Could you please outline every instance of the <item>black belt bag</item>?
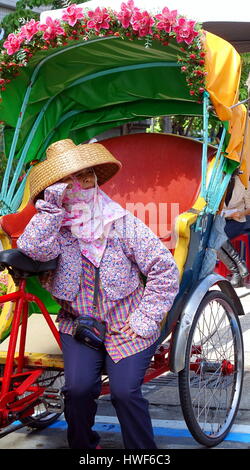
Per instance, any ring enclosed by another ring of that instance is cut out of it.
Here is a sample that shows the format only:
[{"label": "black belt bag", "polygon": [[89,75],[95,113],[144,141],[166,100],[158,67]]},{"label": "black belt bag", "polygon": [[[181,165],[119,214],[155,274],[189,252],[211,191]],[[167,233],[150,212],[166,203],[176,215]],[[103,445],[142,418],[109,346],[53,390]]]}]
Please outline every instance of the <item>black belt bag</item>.
[{"label": "black belt bag", "polygon": [[[102,348],[105,339],[106,327],[105,323],[100,321],[93,317],[89,316],[79,316],[74,322],[72,336],[78,341],[94,349],[98,350]],[[95,312],[97,305],[98,292],[99,276],[99,268],[95,268],[95,285],[94,289],[93,310]]]},{"label": "black belt bag", "polygon": [[105,323],[103,323],[90,316],[85,316],[77,318],[74,322],[73,331],[73,337],[78,341],[84,344],[97,350],[102,347],[105,339],[105,332],[106,328]]}]

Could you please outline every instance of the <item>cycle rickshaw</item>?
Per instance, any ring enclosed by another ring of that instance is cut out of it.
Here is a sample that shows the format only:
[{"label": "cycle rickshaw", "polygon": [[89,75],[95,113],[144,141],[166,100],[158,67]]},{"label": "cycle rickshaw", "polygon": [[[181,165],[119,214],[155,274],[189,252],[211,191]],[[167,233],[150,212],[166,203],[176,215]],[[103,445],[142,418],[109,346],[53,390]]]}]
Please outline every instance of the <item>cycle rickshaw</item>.
[{"label": "cycle rickshaw", "polygon": [[[203,141],[173,135],[141,132],[102,138],[102,143],[120,160],[126,162],[123,172],[103,188],[111,197],[131,210],[136,206],[138,217],[142,207],[147,208],[143,213],[146,222],[172,250],[180,272],[180,291],[163,324],[159,346],[145,378],[146,382],[168,371],[178,372],[180,401],[187,426],[196,440],[209,448],[220,443],[230,430],[239,407],[243,376],[243,345],[239,316],[244,314],[239,298],[228,280],[214,272],[219,214],[231,175],[236,167],[240,167],[242,181],[248,185],[249,122],[245,106],[237,101],[241,67],[240,57],[233,47],[222,39],[201,29],[191,21],[163,7],[162,11],[149,13],[130,2],[121,5],[118,12],[99,1],[42,13],[40,22],[31,21],[6,40],[1,66],[1,81],[2,97],[0,112],[4,127],[5,148],[8,160],[1,191],[1,238],[3,249],[0,254],[0,267],[9,271],[8,294],[1,296],[0,332],[2,345],[8,342],[7,352],[2,346],[0,358],[2,368],[0,404],[0,426],[4,431],[14,420],[38,429],[51,424],[63,412],[63,402],[60,392],[63,370],[62,356],[49,351],[26,352],[27,325],[38,312],[44,316],[55,339],[61,345],[53,319],[59,306],[39,284],[38,274],[55,268],[54,261],[43,263],[34,262],[16,250],[16,240],[36,210],[29,200],[29,167],[43,159],[46,148],[54,141],[70,137],[77,143],[88,141],[106,131],[146,118],[171,115],[203,116]],[[218,148],[209,144],[208,126],[211,115],[216,117],[224,127]],[[102,394],[109,393],[108,379],[104,374]],[[149,208],[157,209],[157,217],[150,221]],[[174,218],[176,239],[172,233]]]}]

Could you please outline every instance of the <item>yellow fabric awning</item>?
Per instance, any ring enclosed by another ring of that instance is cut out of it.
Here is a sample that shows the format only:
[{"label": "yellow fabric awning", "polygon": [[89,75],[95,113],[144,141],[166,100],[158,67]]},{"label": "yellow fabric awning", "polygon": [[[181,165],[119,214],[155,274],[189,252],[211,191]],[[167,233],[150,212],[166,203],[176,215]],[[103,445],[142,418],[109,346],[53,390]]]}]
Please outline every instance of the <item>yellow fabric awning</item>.
[{"label": "yellow fabric awning", "polygon": [[247,123],[245,127],[245,133],[242,147],[241,164],[241,170],[244,172],[240,176],[242,182],[245,186],[247,188],[249,183],[250,169],[250,120],[246,113],[245,112],[246,115]]},{"label": "yellow fabric awning", "polygon": [[205,66],[207,74],[206,79],[206,87],[218,118],[222,121],[228,121],[228,131],[230,135],[230,139],[226,151],[226,157],[240,163],[240,167],[243,172],[240,176],[243,184],[247,187],[248,185],[250,162],[250,125],[245,106],[241,105],[235,107],[231,109],[232,106],[238,103],[239,95],[239,89],[241,74],[241,58],[239,54],[232,45],[223,39],[209,32],[204,32],[204,46],[206,51]]},{"label": "yellow fabric awning", "polygon": [[219,37],[209,32],[205,32],[204,45],[206,51],[205,66],[207,74],[206,79],[206,88],[210,95],[211,100],[215,108],[217,114],[221,121],[230,121],[232,114],[230,108],[232,105],[238,102],[239,86],[241,74],[241,57],[231,44]]}]

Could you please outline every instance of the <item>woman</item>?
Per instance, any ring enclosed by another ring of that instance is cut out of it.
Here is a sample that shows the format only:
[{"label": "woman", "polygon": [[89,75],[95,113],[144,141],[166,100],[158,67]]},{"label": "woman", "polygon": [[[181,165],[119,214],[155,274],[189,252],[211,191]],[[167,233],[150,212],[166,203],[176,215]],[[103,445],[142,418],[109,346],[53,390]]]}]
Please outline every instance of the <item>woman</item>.
[{"label": "woman", "polygon": [[[18,241],[18,248],[35,260],[45,261],[58,257],[57,270],[43,284],[54,296],[61,307],[58,318],[65,368],[65,415],[68,426],[68,440],[70,448],[83,449],[98,449],[100,437],[92,429],[97,407],[96,400],[100,394],[102,373],[104,366],[109,376],[111,398],[119,420],[125,448],[156,449],[147,401],[142,397],[141,387],[146,370],[155,351],[160,333],[160,323],[171,307],[178,290],[178,271],[172,255],[146,225],[108,197],[99,186],[111,178],[122,166],[105,147],[97,143],[76,146],[69,138],[52,144],[47,150],[47,159],[33,167],[30,177],[31,200],[36,201],[37,212]],[[104,345],[98,349],[94,349],[76,339],[74,333],[77,320],[84,317],[92,318],[107,325]],[[141,273],[148,278],[145,286],[141,278]]]},{"label": "woman", "polygon": [[232,239],[244,233],[247,233],[249,224],[248,219],[250,212],[250,199],[249,188],[246,190],[238,175],[238,170],[236,170],[232,176],[228,189],[223,210],[226,220],[225,231],[228,238],[219,251],[218,254],[219,259],[228,267],[232,274],[231,282],[234,287],[238,287],[241,285],[242,281],[249,273],[244,260],[241,259],[239,253],[234,248],[230,241]]}]

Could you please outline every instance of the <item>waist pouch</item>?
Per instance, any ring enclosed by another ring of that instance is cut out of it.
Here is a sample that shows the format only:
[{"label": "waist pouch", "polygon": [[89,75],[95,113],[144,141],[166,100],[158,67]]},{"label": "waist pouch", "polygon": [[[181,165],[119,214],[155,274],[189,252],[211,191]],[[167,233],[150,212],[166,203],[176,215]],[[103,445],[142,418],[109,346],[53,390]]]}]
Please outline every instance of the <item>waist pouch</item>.
[{"label": "waist pouch", "polygon": [[93,348],[93,349],[100,350],[104,343],[106,330],[106,324],[92,317],[86,316],[77,318],[74,322],[72,335],[75,339],[81,343]]}]

